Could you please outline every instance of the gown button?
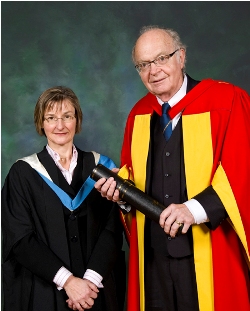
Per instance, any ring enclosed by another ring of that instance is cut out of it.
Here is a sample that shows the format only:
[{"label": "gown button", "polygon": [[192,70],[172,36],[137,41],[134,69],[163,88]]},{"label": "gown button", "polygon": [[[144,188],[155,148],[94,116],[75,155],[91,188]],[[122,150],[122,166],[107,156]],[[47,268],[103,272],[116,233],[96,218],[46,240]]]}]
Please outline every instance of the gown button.
[{"label": "gown button", "polygon": [[77,236],[72,236],[71,238],[71,242],[73,242],[73,243],[78,241],[78,240]]},{"label": "gown button", "polygon": [[71,215],[70,213],[69,219],[73,221],[74,220],[76,219],[76,215],[72,213]]}]

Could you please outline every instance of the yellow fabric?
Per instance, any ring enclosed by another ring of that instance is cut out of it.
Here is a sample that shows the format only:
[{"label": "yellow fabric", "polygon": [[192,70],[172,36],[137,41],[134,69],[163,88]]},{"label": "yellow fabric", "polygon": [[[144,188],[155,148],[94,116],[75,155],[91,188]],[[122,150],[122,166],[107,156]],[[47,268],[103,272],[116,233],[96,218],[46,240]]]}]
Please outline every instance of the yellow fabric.
[{"label": "yellow fabric", "polygon": [[[124,179],[128,179],[129,177],[131,180],[131,177],[129,173],[130,173],[126,165],[125,165],[119,170],[118,175]],[[127,214],[122,214],[122,218],[123,217],[125,221],[124,225],[128,226],[127,227],[127,230],[125,231],[130,232],[130,228],[132,219],[132,217],[131,213],[125,213]]]},{"label": "yellow fabric", "polygon": [[217,193],[226,209],[230,219],[231,219],[231,223],[240,239],[243,245],[249,262],[250,260],[250,256],[245,233],[241,218],[235,198],[229,182],[227,178],[226,174],[222,166],[223,165],[220,165],[217,170],[213,179],[212,184],[212,185],[214,189]]},{"label": "yellow fabric", "polygon": [[[133,132],[131,148],[131,152],[132,160],[134,175],[134,180],[135,184],[140,190],[145,191],[146,171],[146,166],[149,146],[150,136],[150,122],[151,114],[145,115],[137,115],[135,118]],[[145,216],[140,212],[136,210],[137,228],[138,239],[139,261],[139,267],[140,289],[140,307],[141,311],[145,310],[144,284],[144,232]]]},{"label": "yellow fabric", "polygon": [[[188,198],[188,200],[206,188],[210,183],[210,179],[213,162],[213,150],[211,138],[210,112],[192,115],[186,115],[182,116],[183,128],[184,154],[186,179]],[[194,226],[192,229],[193,233],[194,249],[194,256],[198,294],[200,311],[213,311],[214,309],[213,281],[212,268],[212,250],[210,233],[205,225]]]}]

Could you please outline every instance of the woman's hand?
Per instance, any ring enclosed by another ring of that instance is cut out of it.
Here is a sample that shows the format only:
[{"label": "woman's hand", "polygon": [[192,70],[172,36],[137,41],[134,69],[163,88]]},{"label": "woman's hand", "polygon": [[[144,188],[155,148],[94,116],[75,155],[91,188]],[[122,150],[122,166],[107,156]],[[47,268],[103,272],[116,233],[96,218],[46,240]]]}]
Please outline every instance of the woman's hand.
[{"label": "woman's hand", "polygon": [[92,282],[88,280],[75,277],[72,274],[65,283],[64,285],[64,289],[66,293],[69,298],[66,302],[68,303],[69,308],[73,309],[74,310],[82,311],[88,309],[92,307],[94,303],[94,299],[97,298],[97,295],[99,291],[96,285],[92,283]]},{"label": "woman's hand", "polygon": [[[113,177],[111,177],[106,180],[107,179],[103,178],[99,179],[95,184],[95,188],[101,193],[102,197],[104,197],[108,199],[109,200],[113,200],[111,201],[116,202],[120,201],[119,194],[119,190],[116,189],[116,182],[115,182]],[[116,173],[120,172],[119,171],[119,169],[117,168],[113,168],[112,171]]]}]

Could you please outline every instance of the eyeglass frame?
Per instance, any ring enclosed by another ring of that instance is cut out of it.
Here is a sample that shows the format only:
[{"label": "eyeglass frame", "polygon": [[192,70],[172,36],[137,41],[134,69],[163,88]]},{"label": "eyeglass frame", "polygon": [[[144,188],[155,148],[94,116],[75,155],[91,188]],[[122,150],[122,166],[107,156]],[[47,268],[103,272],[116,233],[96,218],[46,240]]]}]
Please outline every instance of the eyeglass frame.
[{"label": "eyeglass frame", "polygon": [[146,63],[146,66],[143,68],[150,68],[152,63],[153,63],[158,67],[165,65],[166,64],[160,65],[157,64],[157,60],[161,57],[165,57],[167,60],[168,61],[175,53],[181,49],[182,48],[179,48],[177,49],[173,52],[169,54],[163,55],[158,56],[158,57],[151,61],[147,61],[139,63],[140,64],[135,65],[135,68],[139,74],[140,73],[143,71],[140,69],[139,70],[139,65],[143,63]]},{"label": "eyeglass frame", "polygon": [[[74,115],[66,115],[62,117],[61,118],[57,117],[50,116],[46,118],[44,116],[44,121],[45,119],[48,123],[49,124],[56,124],[60,118],[64,123],[69,123],[73,121],[74,117],[75,118],[77,117]],[[64,120],[66,117],[70,117],[70,119],[68,121]],[[53,119],[49,121],[48,119],[51,118]],[[52,123],[49,122],[53,121],[52,122]],[[56,123],[53,123],[54,122]]]}]

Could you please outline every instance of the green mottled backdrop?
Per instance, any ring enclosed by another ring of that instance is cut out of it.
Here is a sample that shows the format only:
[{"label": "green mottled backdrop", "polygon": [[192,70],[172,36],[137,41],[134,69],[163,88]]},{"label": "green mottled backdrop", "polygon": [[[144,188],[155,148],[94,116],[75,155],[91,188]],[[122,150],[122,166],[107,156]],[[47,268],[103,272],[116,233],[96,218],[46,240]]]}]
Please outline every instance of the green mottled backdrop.
[{"label": "green mottled backdrop", "polygon": [[156,24],[177,30],[187,47],[187,71],[195,80],[208,77],[229,81],[245,89],[250,93],[250,16],[250,2],[184,2],[156,1],[150,2],[142,1],[125,2],[107,1],[51,1],[1,1],[2,29],[2,98],[1,102],[2,114],[2,184],[12,163],[18,158],[40,151],[45,144],[45,139],[36,133],[33,122],[33,111],[38,96],[47,88],[58,85],[65,85],[73,89],[80,100],[84,115],[82,133],[78,134],[75,141],[78,146],[85,150],[95,150],[113,158],[118,165],[125,121],[128,113],[133,105],[146,91],[131,61],[131,51],[141,25]]}]

